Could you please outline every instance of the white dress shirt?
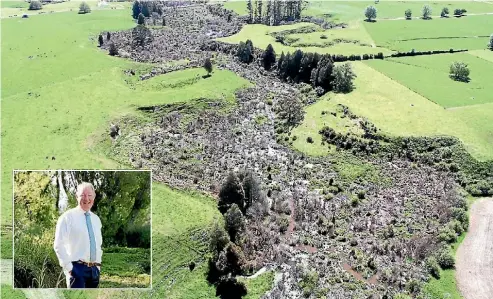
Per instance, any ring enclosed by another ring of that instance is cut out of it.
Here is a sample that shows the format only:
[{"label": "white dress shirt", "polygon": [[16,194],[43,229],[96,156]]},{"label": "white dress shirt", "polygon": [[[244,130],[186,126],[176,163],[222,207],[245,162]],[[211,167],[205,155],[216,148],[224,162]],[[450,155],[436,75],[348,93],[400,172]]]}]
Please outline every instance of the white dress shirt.
[{"label": "white dress shirt", "polygon": [[102,236],[101,231],[102,225],[99,217],[93,213],[89,211],[93,228],[96,246],[96,261],[90,261],[90,243],[88,229],[87,230],[85,211],[79,206],[67,211],[61,215],[57,222],[54,243],[54,249],[59,260],[60,265],[63,269],[66,275],[73,269],[72,261],[76,261],[81,260],[87,262],[94,262],[101,263],[102,251]]}]

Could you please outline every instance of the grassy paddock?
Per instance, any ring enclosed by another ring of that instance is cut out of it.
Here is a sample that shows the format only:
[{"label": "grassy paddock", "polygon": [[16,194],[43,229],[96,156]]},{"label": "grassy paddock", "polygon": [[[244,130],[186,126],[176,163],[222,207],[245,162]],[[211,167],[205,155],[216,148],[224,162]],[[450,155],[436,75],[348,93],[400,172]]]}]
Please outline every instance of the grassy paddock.
[{"label": "grassy paddock", "polygon": [[426,2],[422,1],[390,1],[383,0],[375,5],[373,1],[337,1],[325,0],[321,1],[309,1],[309,5],[304,15],[323,16],[327,14],[331,14],[333,20],[344,22],[355,20],[365,20],[364,9],[371,4],[377,8],[377,18],[381,19],[390,18],[395,18],[404,17],[404,13],[406,9],[411,9],[414,18],[421,14],[422,7],[426,4],[431,6],[433,15],[440,15],[442,8],[447,7],[452,14],[455,8],[463,8],[467,9],[468,13],[476,13],[493,12],[493,8],[491,4],[469,1],[452,1],[442,0]]},{"label": "grassy paddock", "polygon": [[[325,124],[346,130],[351,130],[345,125],[352,125],[344,120],[339,125],[334,121],[339,120],[330,114],[322,116],[321,111],[332,111],[339,103],[348,106],[353,113],[359,116],[367,118],[385,133],[395,136],[427,136],[448,135],[458,137],[474,157],[481,160],[493,160],[493,154],[491,147],[493,132],[489,115],[493,115],[493,104],[486,104],[446,110],[372,68],[362,62],[353,62],[353,67],[358,77],[355,80],[355,90],[348,94],[328,94],[321,100],[306,108],[307,113],[303,122],[299,127],[295,128],[292,134],[299,137],[293,144],[295,148],[308,154],[320,155],[328,152],[320,144],[320,138],[317,133]],[[306,142],[307,136],[312,136],[315,141],[312,145]]]},{"label": "grassy paddock", "polygon": [[[400,83],[406,86],[417,93],[446,108],[483,104],[493,102],[493,98],[489,89],[490,83],[493,82],[493,63],[489,62],[466,53],[449,54],[394,58],[375,61],[368,61],[367,64]],[[449,76],[450,65],[455,61],[466,62],[470,70],[470,82],[467,83],[454,81]]]},{"label": "grassy paddock", "polygon": [[[22,1],[5,1],[1,1],[2,8],[1,17],[4,18],[8,18],[11,16],[17,15],[17,18],[21,17],[24,14],[37,15],[41,12],[48,14],[52,12],[65,12],[67,11],[76,14],[78,13],[81,1],[68,1],[60,3],[52,4],[45,4],[41,10],[37,10],[33,11],[28,10],[29,3]],[[132,2],[107,2],[107,6],[98,6],[99,1],[95,0],[86,0],[85,2],[89,5],[92,11],[97,10],[106,10],[114,8],[121,9],[126,8],[130,8]]]},{"label": "grassy paddock", "polygon": [[[265,49],[271,43],[277,55],[283,51],[292,53],[298,49],[300,49],[306,52],[317,52],[323,54],[342,54],[346,55],[357,54],[376,54],[381,51],[385,54],[389,54],[392,52],[381,47],[362,46],[351,43],[339,43],[329,47],[308,47],[286,46],[276,41],[269,33],[297,28],[310,25],[306,23],[298,23],[293,25],[271,26],[256,24],[248,25],[244,26],[240,32],[232,36],[218,39],[218,40],[229,43],[237,43],[244,42],[248,39],[252,40],[254,46],[261,49]],[[307,39],[313,39],[313,35],[308,35]],[[322,32],[318,32],[315,34],[325,34]],[[341,33],[341,37],[345,34]],[[357,34],[361,36],[361,32]]]},{"label": "grassy paddock", "polygon": [[[491,28],[493,25],[493,15],[485,15],[483,16],[473,16],[461,18],[455,18],[424,20],[419,20],[379,21],[372,23],[364,22],[366,28],[375,41],[376,45],[397,51],[406,52],[415,49],[420,51],[433,50],[464,49],[485,49],[491,34]],[[489,5],[491,10],[493,11],[493,5]]]},{"label": "grassy paddock", "polygon": [[[90,40],[101,31],[131,28],[134,24],[129,16],[129,11],[117,10],[96,11],[85,16],[62,13],[21,20],[6,19],[2,21],[2,97],[2,151],[11,153],[2,159],[2,223],[11,223],[11,169],[85,168],[119,168],[118,164],[97,152],[88,148],[92,133],[104,131],[105,137],[111,121],[134,111],[136,106],[157,105],[203,97],[218,99],[234,99],[234,90],[248,85],[247,81],[228,71],[215,70],[210,78],[204,79],[200,77],[206,73],[203,69],[190,70],[162,75],[145,82],[132,85],[125,83],[130,78],[122,73],[127,68],[139,69],[147,66],[107,55],[96,47],[96,40]],[[169,79],[180,87],[159,85]],[[199,80],[190,84],[179,84],[199,75]],[[62,29],[58,24],[66,24]]]}]

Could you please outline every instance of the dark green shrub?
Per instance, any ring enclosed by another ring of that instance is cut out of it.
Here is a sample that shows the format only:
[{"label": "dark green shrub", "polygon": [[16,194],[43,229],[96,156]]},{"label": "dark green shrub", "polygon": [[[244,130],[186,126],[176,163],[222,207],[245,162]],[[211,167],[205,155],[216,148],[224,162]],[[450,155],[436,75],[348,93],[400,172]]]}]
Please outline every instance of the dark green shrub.
[{"label": "dark green shrub", "polygon": [[436,258],[431,256],[427,258],[425,263],[428,271],[431,275],[437,279],[441,278],[440,277],[440,268]]},{"label": "dark green shrub", "polygon": [[441,269],[446,269],[453,268],[455,264],[455,261],[453,256],[448,248],[449,247],[446,248],[441,250],[437,256],[437,260],[438,264],[443,268]]}]

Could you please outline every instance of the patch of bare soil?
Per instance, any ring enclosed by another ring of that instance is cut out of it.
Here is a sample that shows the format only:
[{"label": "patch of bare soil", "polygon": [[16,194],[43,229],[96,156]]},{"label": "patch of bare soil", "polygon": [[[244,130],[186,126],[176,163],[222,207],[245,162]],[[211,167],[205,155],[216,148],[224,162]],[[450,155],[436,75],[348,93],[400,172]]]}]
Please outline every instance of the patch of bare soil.
[{"label": "patch of bare soil", "polygon": [[486,299],[493,298],[493,198],[477,200],[472,206],[470,213],[470,223],[469,230],[465,239],[458,249],[456,259],[456,277],[459,289],[465,299]]}]

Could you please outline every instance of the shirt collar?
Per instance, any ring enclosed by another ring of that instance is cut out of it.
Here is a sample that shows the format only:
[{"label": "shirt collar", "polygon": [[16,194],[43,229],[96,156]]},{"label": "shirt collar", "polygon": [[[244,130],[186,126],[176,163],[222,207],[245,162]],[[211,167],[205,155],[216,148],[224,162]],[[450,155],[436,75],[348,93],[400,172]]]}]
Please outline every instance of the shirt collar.
[{"label": "shirt collar", "polygon": [[[80,206],[81,205],[77,205],[76,209],[81,213],[84,214],[87,212],[83,210]],[[89,212],[88,210],[89,214],[93,213],[89,210]]]}]

